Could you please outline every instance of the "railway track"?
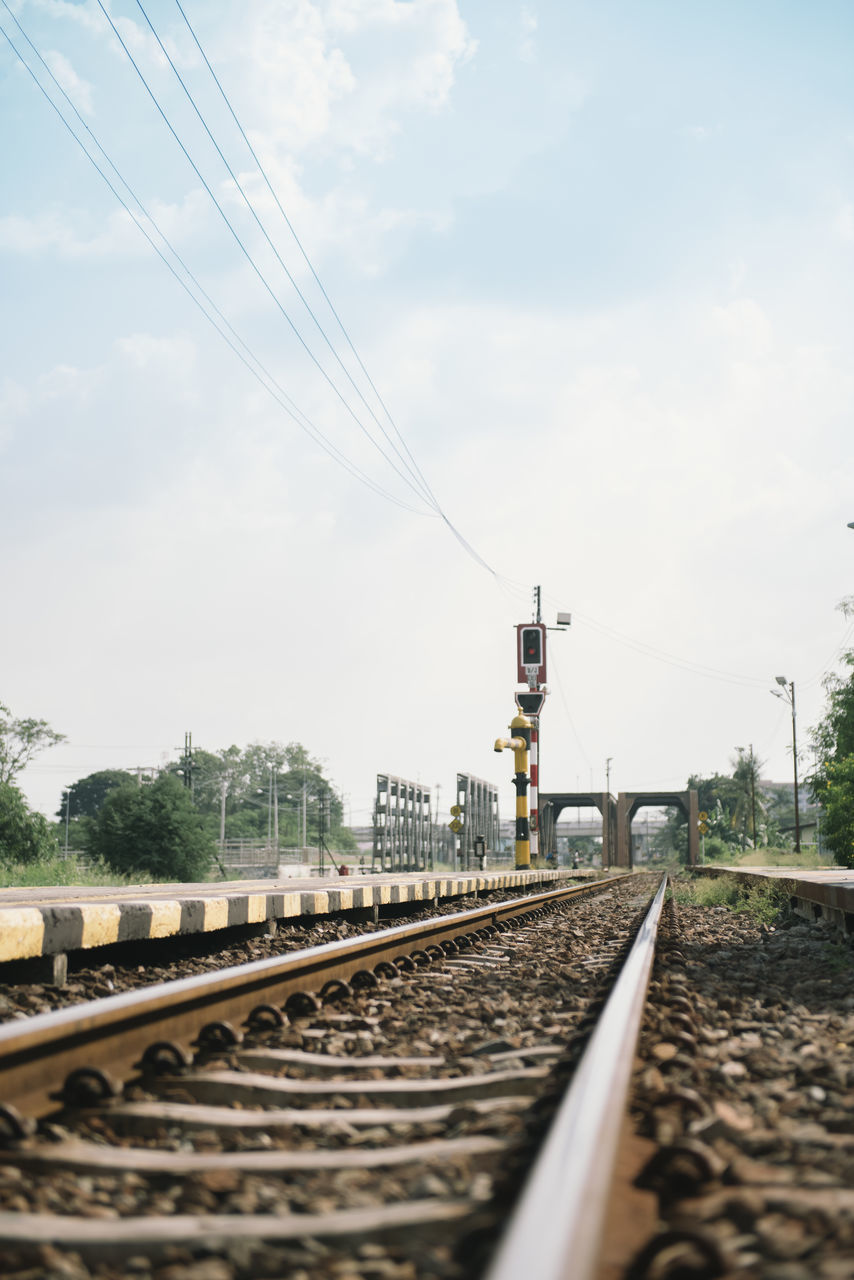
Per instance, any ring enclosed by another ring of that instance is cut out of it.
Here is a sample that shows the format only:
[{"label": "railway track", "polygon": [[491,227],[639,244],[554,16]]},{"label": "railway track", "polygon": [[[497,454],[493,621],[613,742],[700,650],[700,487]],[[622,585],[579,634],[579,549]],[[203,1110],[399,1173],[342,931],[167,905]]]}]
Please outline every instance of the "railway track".
[{"label": "railway track", "polygon": [[106,999],[0,1026],[3,1151],[0,1155],[0,1250],[10,1276],[70,1258],[82,1276],[165,1275],[246,1276],[470,1276],[483,1274],[527,1170],[596,1017],[604,992],[634,936],[649,898],[636,880],[545,893]]}]

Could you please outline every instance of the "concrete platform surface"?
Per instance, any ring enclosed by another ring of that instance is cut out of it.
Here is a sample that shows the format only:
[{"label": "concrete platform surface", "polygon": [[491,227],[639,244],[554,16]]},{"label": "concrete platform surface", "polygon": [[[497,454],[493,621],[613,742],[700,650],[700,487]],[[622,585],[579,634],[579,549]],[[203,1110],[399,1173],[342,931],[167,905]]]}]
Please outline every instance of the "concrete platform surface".
[{"label": "concrete platform surface", "polygon": [[568,880],[583,879],[570,870],[484,871],[476,874],[412,873],[315,877],[188,884],[0,889],[0,962],[55,955],[119,942],[171,937],[247,925],[324,915],[347,910],[370,910],[390,905],[428,901],[492,890],[546,888]]}]

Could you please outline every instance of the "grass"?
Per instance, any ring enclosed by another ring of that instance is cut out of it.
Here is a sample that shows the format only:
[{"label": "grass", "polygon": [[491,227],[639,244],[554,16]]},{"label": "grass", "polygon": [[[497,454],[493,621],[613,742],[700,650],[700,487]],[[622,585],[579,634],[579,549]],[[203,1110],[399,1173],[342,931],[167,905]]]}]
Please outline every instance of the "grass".
[{"label": "grass", "polygon": [[747,851],[738,857],[733,865],[744,867],[773,866],[777,867],[814,869],[823,866],[834,865],[826,855],[822,858],[816,849],[801,850],[800,854],[790,849],[768,848]]},{"label": "grass", "polygon": [[129,879],[103,867],[82,866],[74,857],[64,858],[56,857],[32,863],[0,863],[0,888],[21,888],[67,886],[116,886],[131,883]]},{"label": "grass", "polygon": [[731,847],[717,847],[719,843],[709,841],[707,845],[707,855],[704,860],[704,865],[742,867],[777,866],[777,867],[814,869],[823,866],[834,865],[827,854],[822,857],[815,848],[803,849],[798,853],[789,848],[769,847],[741,851]]},{"label": "grass", "polygon": [[675,902],[708,907],[724,907],[739,913],[747,913],[759,924],[767,927],[776,923],[788,907],[788,891],[785,885],[775,881],[759,880],[755,883],[745,884],[733,875],[724,874],[719,876],[698,878],[679,883],[674,887],[673,894]]}]

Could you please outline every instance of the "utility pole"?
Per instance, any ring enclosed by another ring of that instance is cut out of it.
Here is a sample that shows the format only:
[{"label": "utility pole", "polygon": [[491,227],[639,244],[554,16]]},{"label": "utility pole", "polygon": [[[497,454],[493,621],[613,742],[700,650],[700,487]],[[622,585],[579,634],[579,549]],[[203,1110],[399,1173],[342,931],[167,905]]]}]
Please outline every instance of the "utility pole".
[{"label": "utility pole", "polygon": [[302,847],[304,852],[307,846],[307,783],[304,781],[302,785]]},{"label": "utility pole", "polygon": [[775,681],[780,686],[780,690],[771,690],[772,694],[783,699],[788,702],[791,708],[794,781],[795,842],[795,850],[800,854],[800,832],[797,747],[796,734],[796,715],[795,686],[794,681],[789,681],[783,676],[776,676]]},{"label": "utility pole", "polygon": [[182,770],[184,786],[190,791],[192,797],[193,787],[193,781],[192,777],[193,769],[192,746],[192,734],[189,732],[185,732],[184,754],[182,760]]},{"label": "utility pole", "polygon": [[799,800],[798,787],[798,761],[797,752],[796,729],[795,684],[791,680],[790,685],[792,717],[794,786],[795,826],[795,849],[799,854],[801,849],[800,838]]},{"label": "utility pole", "polygon": [[755,767],[753,749],[752,744],[749,744],[750,773],[751,793],[752,815],[752,828],[753,848],[756,849],[756,809],[755,786]]},{"label": "utility pole", "polygon": [[613,758],[609,756],[606,760],[606,785],[605,812],[603,816],[604,839],[603,844],[603,869],[605,865],[605,859],[607,856],[609,868],[612,864],[611,851],[610,810],[610,768]]}]

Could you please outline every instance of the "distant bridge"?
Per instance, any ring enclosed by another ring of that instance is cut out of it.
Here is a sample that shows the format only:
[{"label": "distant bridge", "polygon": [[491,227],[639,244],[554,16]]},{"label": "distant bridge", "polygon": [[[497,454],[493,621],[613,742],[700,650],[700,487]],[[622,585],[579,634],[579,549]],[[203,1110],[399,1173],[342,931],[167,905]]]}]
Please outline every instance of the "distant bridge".
[{"label": "distant bridge", "polygon": [[697,790],[681,791],[619,792],[616,799],[608,792],[540,793],[540,852],[546,854],[557,854],[557,820],[565,808],[594,808],[601,816],[602,850],[602,865],[629,868],[633,865],[631,829],[634,818],[639,810],[647,806],[680,808],[686,816],[688,825],[688,863],[692,866],[697,865],[699,848],[699,812]]}]

